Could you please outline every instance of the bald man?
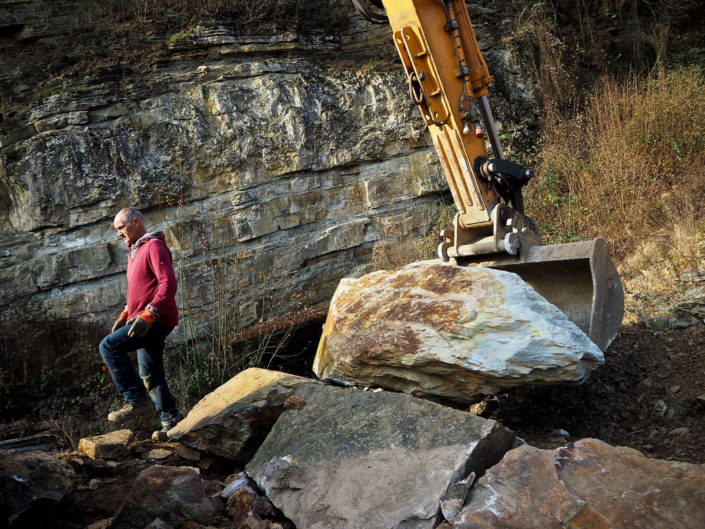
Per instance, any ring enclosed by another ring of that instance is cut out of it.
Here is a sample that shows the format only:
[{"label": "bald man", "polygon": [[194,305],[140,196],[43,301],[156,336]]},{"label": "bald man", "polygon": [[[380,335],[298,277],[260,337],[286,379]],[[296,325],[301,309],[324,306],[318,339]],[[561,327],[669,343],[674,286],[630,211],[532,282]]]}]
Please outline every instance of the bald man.
[{"label": "bald man", "polygon": [[[178,323],[178,311],[175,299],[178,284],[173,270],[171,253],[166,244],[164,234],[158,231],[148,232],[145,226],[143,215],[134,208],[128,207],[121,210],[114,219],[114,226],[119,237],[124,240],[128,248],[127,280],[128,278],[127,305],[113,326],[111,333],[103,339],[99,346],[101,354],[117,388],[124,400],[123,407],[108,414],[108,421],[119,424],[129,420],[148,416],[154,413],[154,407],[159,412],[162,429],[153,433],[153,440],[168,440],[167,431],[175,426],[180,419],[175,400],[170,391],[164,374],[163,357],[166,337]],[[132,351],[137,351],[138,375],[128,355]]]}]

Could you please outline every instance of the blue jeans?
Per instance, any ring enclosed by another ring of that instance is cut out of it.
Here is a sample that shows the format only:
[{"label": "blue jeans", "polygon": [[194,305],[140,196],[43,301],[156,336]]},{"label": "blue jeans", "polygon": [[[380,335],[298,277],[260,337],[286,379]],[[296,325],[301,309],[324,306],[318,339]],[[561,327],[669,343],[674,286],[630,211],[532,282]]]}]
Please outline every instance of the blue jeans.
[{"label": "blue jeans", "polygon": [[[173,328],[154,323],[149,331],[144,337],[128,337],[129,324],[104,337],[99,347],[102,356],[117,389],[123,396],[125,402],[137,403],[145,399],[149,396],[153,401],[163,424],[177,417],[178,412],[175,400],[170,392],[165,376],[163,364],[163,358],[165,339]],[[139,378],[128,355],[132,351],[137,351]]]}]

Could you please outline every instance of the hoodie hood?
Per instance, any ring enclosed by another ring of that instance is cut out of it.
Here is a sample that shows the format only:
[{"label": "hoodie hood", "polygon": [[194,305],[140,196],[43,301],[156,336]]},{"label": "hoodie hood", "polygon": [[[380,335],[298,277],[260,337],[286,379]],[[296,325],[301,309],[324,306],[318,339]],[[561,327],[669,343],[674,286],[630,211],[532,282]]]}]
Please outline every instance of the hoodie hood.
[{"label": "hoodie hood", "polygon": [[164,232],[160,231],[152,231],[146,233],[132,245],[129,247],[130,257],[134,258],[135,255],[140,245],[141,245],[148,241],[148,240],[157,238],[165,241],[165,237]]}]

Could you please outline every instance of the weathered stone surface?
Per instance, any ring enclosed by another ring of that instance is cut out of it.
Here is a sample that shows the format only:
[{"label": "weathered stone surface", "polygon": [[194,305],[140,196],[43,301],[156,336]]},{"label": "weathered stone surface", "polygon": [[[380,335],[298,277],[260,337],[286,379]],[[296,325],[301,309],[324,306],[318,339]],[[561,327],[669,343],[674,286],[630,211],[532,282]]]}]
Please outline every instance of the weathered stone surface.
[{"label": "weathered stone surface", "polygon": [[169,431],[169,437],[193,448],[235,461],[246,462],[256,451],[281,413],[285,410],[285,403],[289,397],[294,396],[302,386],[320,384],[313,380],[279,372],[256,368],[250,368],[240,373],[198,402],[185,418]]},{"label": "weathered stone surface", "polygon": [[118,474],[120,470],[120,463],[116,461],[106,461],[102,459],[87,459],[79,468],[83,470],[89,477],[95,477],[114,476]]},{"label": "weathered stone surface", "polygon": [[[184,315],[200,311],[211,302],[213,266],[225,266],[223,289],[246,325],[327,299],[340,278],[369,264],[371,245],[385,237],[381,227],[395,218],[405,218],[398,230],[400,237],[426,228],[446,185],[415,108],[409,103],[401,67],[350,71],[332,68],[317,52],[329,53],[331,44],[323,42],[291,56],[288,42],[279,43],[289,56],[272,61],[276,38],[262,55],[252,51],[252,37],[229,35],[204,46],[219,47],[218,63],[203,69],[201,47],[192,63],[187,56],[119,83],[109,76],[84,81],[79,90],[68,89],[35,102],[25,117],[32,132],[7,146],[10,155],[0,158],[0,257],[0,303],[22,294],[29,296],[53,316],[88,316],[110,322],[124,302],[125,255],[112,230],[112,216],[127,203],[143,209],[150,227],[163,230],[185,279],[179,286],[188,291]],[[265,293],[261,287],[264,274],[270,287]]]},{"label": "weathered stone surface", "polygon": [[159,518],[175,526],[187,520],[191,520],[201,523],[208,523],[215,514],[215,509],[206,495],[204,484],[198,469],[190,467],[175,467],[155,465],[140,472],[124,504],[111,523],[111,528],[144,527],[155,518]]},{"label": "weathered stone surface", "polygon": [[72,486],[75,473],[68,463],[42,452],[36,452],[6,453],[0,454],[0,525],[4,525],[5,521],[11,523],[36,502],[40,500],[60,501]]},{"label": "weathered stone surface", "polygon": [[328,317],[312,369],[319,377],[351,384],[374,385],[422,396],[442,397],[461,402],[472,402],[501,390],[527,384],[546,384],[580,381],[605,360],[600,349],[559,310],[540,296],[516,275],[508,272],[476,267],[457,267],[428,261],[411,264],[392,271],[380,271],[355,279],[342,280],[331,303]]},{"label": "weathered stone surface", "polygon": [[174,529],[173,526],[166,522],[160,518],[157,518],[147,525],[145,529]]},{"label": "weathered stone surface", "polygon": [[454,529],[679,529],[700,529],[705,526],[705,466],[651,459],[630,448],[613,447],[595,439],[585,439],[557,450],[543,450],[524,445],[508,452],[499,464],[489,470],[473,487],[466,505],[453,525]]},{"label": "weathered stone surface", "polygon": [[253,487],[245,485],[235,490],[232,495],[228,498],[227,505],[227,513],[233,520],[236,527],[254,527],[261,526],[266,528],[268,526],[267,521],[275,518],[277,514],[276,510],[269,500],[256,492]]},{"label": "weathered stone surface", "polygon": [[[111,517],[106,519],[102,519],[89,524],[84,529],[109,529],[113,520]],[[159,528],[162,529],[168,529],[166,528]]]},{"label": "weathered stone surface", "polygon": [[174,451],[168,449],[160,448],[156,448],[158,449],[153,449],[146,452],[142,455],[142,459],[147,460],[162,460],[167,458],[173,455]]},{"label": "weathered stone surface", "polygon": [[92,459],[118,459],[126,456],[129,447],[134,439],[134,435],[132,431],[127,429],[123,429],[106,433],[106,434],[80,439],[78,447],[78,452],[83,455]]},{"label": "weathered stone surface", "polygon": [[307,402],[305,407],[284,412],[255,456],[245,469],[276,507],[298,527],[315,528],[430,528],[435,526],[440,510],[440,504],[449,488],[473,472],[479,474],[499,459],[514,441],[514,434],[495,422],[403,394],[308,385],[300,388],[299,395]]},{"label": "weathered stone surface", "polygon": [[175,449],[175,454],[182,459],[193,461],[199,461],[202,455],[200,451],[184,445],[179,443]]}]

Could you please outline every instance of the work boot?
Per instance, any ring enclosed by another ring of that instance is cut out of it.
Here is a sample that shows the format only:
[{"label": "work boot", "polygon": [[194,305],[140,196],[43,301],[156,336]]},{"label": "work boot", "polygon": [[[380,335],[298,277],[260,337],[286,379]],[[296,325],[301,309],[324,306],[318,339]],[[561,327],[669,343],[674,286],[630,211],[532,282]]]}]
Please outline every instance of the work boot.
[{"label": "work boot", "polygon": [[151,401],[146,399],[136,402],[126,402],[123,407],[110,413],[107,418],[108,421],[120,424],[129,420],[148,416],[154,413],[154,407]]},{"label": "work boot", "polygon": [[153,432],[152,437],[152,441],[159,442],[165,442],[170,439],[167,432],[176,426],[177,423],[180,422],[183,418],[181,414],[176,414],[178,415],[174,418],[162,423],[162,429],[157,431]]}]

